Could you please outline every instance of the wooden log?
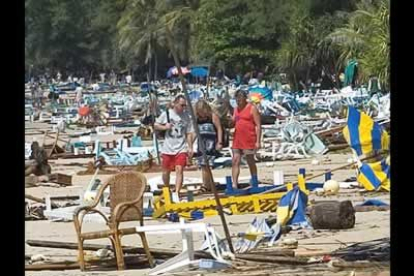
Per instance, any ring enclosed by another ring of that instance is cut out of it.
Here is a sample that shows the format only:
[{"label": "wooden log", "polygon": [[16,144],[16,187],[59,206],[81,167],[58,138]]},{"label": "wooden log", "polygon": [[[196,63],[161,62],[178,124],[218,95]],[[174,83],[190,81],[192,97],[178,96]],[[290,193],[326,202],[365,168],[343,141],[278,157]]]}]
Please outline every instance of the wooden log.
[{"label": "wooden log", "polygon": [[[28,271],[55,270],[63,270],[80,269],[79,263],[72,261],[62,261],[64,262],[55,263],[37,264],[25,265],[25,270]],[[87,262],[87,265],[93,265],[103,267],[116,267],[117,263],[115,257],[110,259],[102,260],[92,260]],[[148,265],[148,260],[143,258],[139,259],[138,256],[124,256],[124,261],[127,266],[140,265],[140,266],[144,265]]]},{"label": "wooden log", "polygon": [[255,250],[249,251],[249,254],[258,254],[270,256],[279,256],[294,257],[295,255],[295,251],[290,249],[280,249],[276,250]]},{"label": "wooden log", "polygon": [[[52,248],[69,249],[78,250],[78,244],[70,242],[45,241],[40,240],[27,240],[26,244],[33,247],[45,247]],[[181,250],[165,249],[155,249],[153,248],[149,250],[154,257],[162,258],[166,258],[173,257],[181,253]],[[108,245],[89,244],[85,243],[83,248],[86,250],[96,251],[100,249],[107,249],[113,251],[112,246]],[[122,248],[124,253],[133,254],[145,254],[144,248],[140,247],[123,246]],[[209,258],[211,254],[201,251],[195,251],[195,257],[202,258]]]},{"label": "wooden log", "polygon": [[308,263],[307,259],[303,258],[286,257],[278,256],[270,256],[257,254],[243,253],[241,254],[236,254],[235,256],[240,259],[247,260],[262,262],[279,263],[291,264],[298,265],[304,265],[308,264]]},{"label": "wooden log", "polygon": [[355,211],[352,205],[352,202],[348,200],[340,202],[334,201],[321,202],[315,205],[311,208],[310,215],[311,222],[314,229],[346,229],[353,228],[355,224]]}]

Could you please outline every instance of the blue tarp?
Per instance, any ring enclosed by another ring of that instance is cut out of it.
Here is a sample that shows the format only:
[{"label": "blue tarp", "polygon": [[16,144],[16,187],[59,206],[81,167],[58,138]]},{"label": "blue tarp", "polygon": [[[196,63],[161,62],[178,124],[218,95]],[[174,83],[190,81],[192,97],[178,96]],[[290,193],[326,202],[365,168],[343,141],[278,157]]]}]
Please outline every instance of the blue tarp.
[{"label": "blue tarp", "polygon": [[191,75],[195,77],[206,77],[208,74],[208,69],[204,67],[192,67],[191,70]]}]

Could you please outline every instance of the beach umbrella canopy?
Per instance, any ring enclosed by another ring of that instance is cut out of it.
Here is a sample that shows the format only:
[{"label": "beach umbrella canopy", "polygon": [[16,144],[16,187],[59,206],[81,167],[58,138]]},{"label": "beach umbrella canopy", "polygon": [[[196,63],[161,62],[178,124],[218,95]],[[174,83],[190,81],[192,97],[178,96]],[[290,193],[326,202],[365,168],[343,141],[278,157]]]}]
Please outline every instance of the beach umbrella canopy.
[{"label": "beach umbrella canopy", "polygon": [[261,94],[264,98],[268,100],[272,100],[273,96],[273,94],[272,90],[265,86],[261,86],[257,85],[256,86],[252,86],[248,88],[249,93],[257,93]]},{"label": "beach umbrella canopy", "polygon": [[357,156],[365,154],[369,154],[376,151],[387,150],[389,149],[389,136],[387,132],[376,122],[369,116],[363,112],[358,111],[355,107],[349,106],[348,108],[347,125],[343,130],[343,134],[345,139],[352,149],[356,152]]},{"label": "beach umbrella canopy", "polygon": [[[365,113],[359,111],[353,107],[349,106],[348,109],[347,124],[343,130],[343,134],[345,139],[357,156],[366,155],[385,150],[389,150],[390,139],[388,134],[381,126]],[[370,162],[364,162],[360,164],[357,179],[358,182],[363,185],[365,189],[369,191],[381,188],[390,192],[390,162],[383,158],[381,160]]]}]

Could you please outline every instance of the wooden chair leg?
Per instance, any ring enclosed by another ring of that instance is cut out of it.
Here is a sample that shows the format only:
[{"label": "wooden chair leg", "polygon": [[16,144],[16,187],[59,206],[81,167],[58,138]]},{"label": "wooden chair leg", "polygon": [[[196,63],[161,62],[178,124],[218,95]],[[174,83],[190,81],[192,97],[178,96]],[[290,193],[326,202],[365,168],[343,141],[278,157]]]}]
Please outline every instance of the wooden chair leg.
[{"label": "wooden chair leg", "polygon": [[146,237],[145,233],[138,233],[140,236],[142,241],[143,247],[149,262],[151,268],[153,268],[155,265],[154,260],[149,249],[149,246]]},{"label": "wooden chair leg", "polygon": [[78,255],[79,263],[81,271],[85,271],[85,261],[84,257],[83,242],[82,238],[79,237],[78,240]]},{"label": "wooden chair leg", "polygon": [[114,241],[115,247],[114,249],[116,257],[117,262],[118,270],[124,270],[125,268],[125,264],[124,259],[121,242],[121,238],[117,232],[115,232],[114,235]]},{"label": "wooden chair leg", "polygon": [[114,255],[115,255],[115,259],[117,260],[116,248],[116,244],[114,239],[113,236],[110,236],[109,239],[111,242],[112,247]]}]

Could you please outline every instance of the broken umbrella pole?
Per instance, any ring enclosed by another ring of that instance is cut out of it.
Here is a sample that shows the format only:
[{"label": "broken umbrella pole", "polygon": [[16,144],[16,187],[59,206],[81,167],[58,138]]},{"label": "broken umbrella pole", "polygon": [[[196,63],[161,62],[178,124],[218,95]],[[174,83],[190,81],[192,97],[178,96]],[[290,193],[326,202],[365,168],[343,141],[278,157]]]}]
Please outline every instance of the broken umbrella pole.
[{"label": "broken umbrella pole", "polygon": [[[310,177],[305,177],[305,181],[319,177],[324,175],[329,172],[333,172],[339,170],[344,169],[357,163],[357,161],[355,161],[353,162],[348,164],[342,165],[338,167],[328,170],[325,171],[321,173],[313,175]],[[284,189],[286,186],[287,188],[287,184],[284,184],[272,189],[270,189],[259,194],[265,194],[273,192]],[[358,160],[361,161],[361,162],[369,159],[375,158],[377,156],[368,156]],[[296,181],[294,184],[298,184]]]},{"label": "broken umbrella pole", "polygon": [[[165,27],[169,46],[174,59],[175,64],[178,70],[179,77],[182,85],[183,91],[190,108],[189,109],[191,116],[191,118],[198,142],[202,140],[201,139],[193,108],[191,105],[191,100],[187,92],[185,80],[181,69],[181,65],[176,52],[175,52],[172,35],[167,23],[166,23]],[[217,210],[220,216],[223,227],[230,251],[233,253],[235,252],[232,243],[229,230],[226,221],[223,210],[215,185],[210,185],[217,205]],[[211,182],[214,183],[213,177],[205,151],[204,144],[200,142],[200,150],[201,150],[207,173],[210,177]]]}]

